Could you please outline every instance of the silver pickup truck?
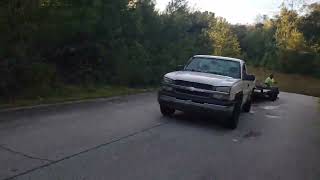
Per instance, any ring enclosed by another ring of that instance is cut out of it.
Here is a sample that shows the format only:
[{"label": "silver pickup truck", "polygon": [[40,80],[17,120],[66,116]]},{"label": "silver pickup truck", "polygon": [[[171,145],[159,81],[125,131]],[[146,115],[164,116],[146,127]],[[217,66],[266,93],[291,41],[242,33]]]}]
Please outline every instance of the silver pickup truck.
[{"label": "silver pickup truck", "polygon": [[183,70],[169,73],[164,76],[161,88],[158,94],[158,101],[160,105],[160,110],[164,116],[169,116],[174,114],[175,110],[186,111],[193,111],[215,113],[221,113],[227,116],[225,123],[228,128],[234,129],[237,127],[241,111],[249,112],[251,107],[251,97],[254,87],[255,76],[247,74],[246,65],[244,61],[239,59],[224,57],[204,55],[197,55],[192,57]]}]

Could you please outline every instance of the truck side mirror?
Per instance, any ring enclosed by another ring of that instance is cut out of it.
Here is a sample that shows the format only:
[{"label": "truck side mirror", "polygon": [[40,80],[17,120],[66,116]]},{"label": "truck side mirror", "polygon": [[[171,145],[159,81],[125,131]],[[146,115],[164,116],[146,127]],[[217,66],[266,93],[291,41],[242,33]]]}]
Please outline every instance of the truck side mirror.
[{"label": "truck side mirror", "polygon": [[256,79],[254,75],[244,75],[243,81],[244,80],[251,81],[255,81],[255,79]]}]

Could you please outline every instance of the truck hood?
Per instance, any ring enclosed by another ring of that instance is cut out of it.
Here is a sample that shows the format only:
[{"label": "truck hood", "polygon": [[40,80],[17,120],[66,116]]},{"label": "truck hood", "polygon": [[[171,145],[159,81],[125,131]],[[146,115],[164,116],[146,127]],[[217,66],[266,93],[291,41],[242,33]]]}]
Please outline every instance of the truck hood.
[{"label": "truck hood", "polygon": [[180,80],[185,81],[194,82],[211,85],[214,86],[231,86],[241,80],[230,77],[219,75],[207,73],[198,72],[184,71],[175,71],[177,72],[172,72],[165,75],[165,77],[169,78],[173,80]]}]

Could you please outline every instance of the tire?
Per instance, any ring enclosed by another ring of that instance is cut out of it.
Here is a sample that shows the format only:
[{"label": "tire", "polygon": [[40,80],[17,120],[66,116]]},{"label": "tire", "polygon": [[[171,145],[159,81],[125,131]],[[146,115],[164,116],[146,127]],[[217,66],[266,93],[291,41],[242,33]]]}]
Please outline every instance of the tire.
[{"label": "tire", "polygon": [[279,93],[279,89],[277,88],[273,88],[269,93],[269,99],[272,101],[276,101],[278,98]]},{"label": "tire", "polygon": [[243,111],[247,113],[250,112],[252,103],[252,98],[248,99],[248,100],[243,106]]},{"label": "tire", "polygon": [[271,101],[276,101],[278,98],[278,94],[276,93],[272,93],[268,96],[271,96],[269,97]]},{"label": "tire", "polygon": [[276,101],[277,100],[277,96],[275,95],[274,95],[270,97],[271,102],[272,101]]},{"label": "tire", "polygon": [[160,105],[160,110],[163,116],[171,116],[175,113],[175,109],[169,107],[164,105]]},{"label": "tire", "polygon": [[240,114],[241,112],[241,108],[242,98],[240,99],[239,97],[239,99],[236,103],[234,107],[234,109],[232,113],[231,117],[229,117],[226,123],[226,127],[229,129],[233,130],[237,128],[239,121]]}]

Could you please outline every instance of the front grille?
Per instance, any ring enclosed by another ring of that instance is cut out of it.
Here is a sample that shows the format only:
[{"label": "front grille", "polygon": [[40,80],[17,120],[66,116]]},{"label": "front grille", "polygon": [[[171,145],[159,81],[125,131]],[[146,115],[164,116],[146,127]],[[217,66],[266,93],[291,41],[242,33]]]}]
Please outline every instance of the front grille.
[{"label": "front grille", "polygon": [[184,93],[180,93],[176,91],[161,91],[160,94],[176,98],[176,99],[185,100],[191,100],[192,102],[201,103],[215,104],[218,105],[229,106],[234,105],[234,101],[222,100],[220,100],[212,98],[205,97],[192,95]]},{"label": "front grille", "polygon": [[177,85],[187,87],[192,87],[200,89],[211,90],[213,90],[213,86],[211,85],[199,83],[186,81],[179,80],[175,80],[175,85]]},{"label": "front grille", "polygon": [[194,96],[206,97],[210,97],[211,94],[206,92],[192,91],[189,90],[176,88],[175,90],[177,93],[181,93]]}]

